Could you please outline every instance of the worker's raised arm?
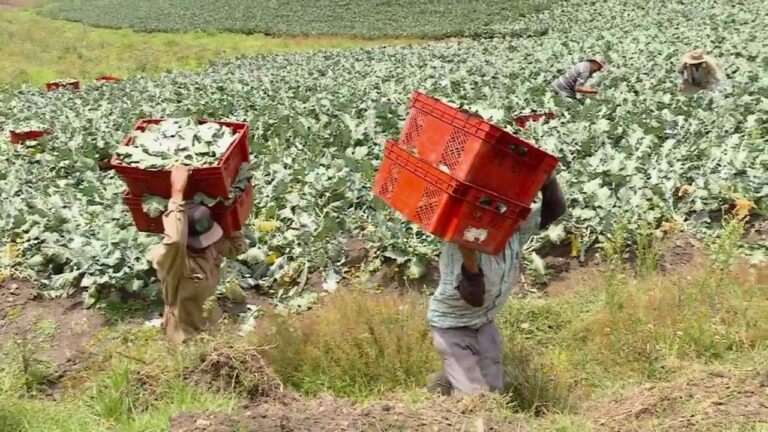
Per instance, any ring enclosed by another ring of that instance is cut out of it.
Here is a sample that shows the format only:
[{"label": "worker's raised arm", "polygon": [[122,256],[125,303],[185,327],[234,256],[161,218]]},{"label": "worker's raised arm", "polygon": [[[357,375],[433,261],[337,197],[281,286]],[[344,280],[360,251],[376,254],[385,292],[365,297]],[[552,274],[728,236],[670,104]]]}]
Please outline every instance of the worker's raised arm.
[{"label": "worker's raised arm", "polygon": [[553,172],[541,189],[542,197],[541,216],[538,229],[542,230],[561,217],[567,211],[566,202],[559,184]]},{"label": "worker's raised arm", "polygon": [[183,197],[187,182],[189,171],[187,167],[179,165],[173,168],[171,172],[171,198],[162,218],[164,229],[164,237],[162,243],[152,250],[149,257],[154,267],[163,277],[170,286],[174,286],[184,273],[186,268],[188,229],[188,220]]}]

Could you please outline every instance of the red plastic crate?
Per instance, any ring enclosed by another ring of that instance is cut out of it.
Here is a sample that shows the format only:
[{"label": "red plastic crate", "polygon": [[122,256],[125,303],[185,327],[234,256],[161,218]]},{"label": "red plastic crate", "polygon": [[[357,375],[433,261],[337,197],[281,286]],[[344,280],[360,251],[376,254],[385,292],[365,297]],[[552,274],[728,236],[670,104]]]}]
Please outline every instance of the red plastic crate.
[{"label": "red plastic crate", "polygon": [[19,132],[14,131],[10,131],[10,142],[16,144],[17,144],[32,140],[36,140],[44,136],[48,135],[52,133],[52,129],[48,129],[44,130],[39,130]]},{"label": "red plastic crate", "polygon": [[418,156],[433,165],[438,164],[447,167],[454,178],[495,193],[525,205],[530,205],[549,175],[555,169],[558,159],[531,144],[484,120],[415,91],[409,104],[410,111],[399,140],[400,145],[417,148]]},{"label": "red plastic crate", "polygon": [[121,79],[113,76],[100,76],[102,77],[98,77],[93,81],[100,82],[109,82],[113,83],[121,81],[119,80]]},{"label": "red plastic crate", "polygon": [[[253,192],[252,185],[248,184],[246,188],[235,200],[231,205],[227,206],[222,203],[217,204],[211,207],[211,213],[213,218],[222,228],[226,236],[234,232],[240,231],[251,213],[253,205]],[[141,196],[134,196],[130,192],[126,192],[123,198],[124,203],[128,208],[132,216],[135,225],[138,231],[150,233],[162,234],[164,230],[162,222],[162,215],[154,218],[145,213],[142,208],[142,200]]]},{"label": "red plastic crate", "polygon": [[[229,196],[229,189],[236,179],[242,163],[249,161],[249,126],[245,123],[220,121],[198,120],[199,124],[212,122],[231,128],[235,134],[234,141],[222,156],[217,165],[209,167],[195,168],[191,170],[186,191],[185,198],[191,198],[198,192],[205,194],[212,198],[220,198]],[[166,198],[170,198],[170,170],[147,170],[122,164],[114,155],[111,162],[113,168],[124,180],[131,194],[135,196],[152,195]],[[144,119],[137,123],[133,130],[144,131],[148,125],[161,123],[162,119]],[[121,144],[125,146],[131,145],[133,138],[130,134]]]},{"label": "red plastic crate", "polygon": [[45,84],[45,89],[49,92],[55,90],[61,89],[78,90],[80,89],[80,81],[74,81],[67,83],[61,83],[53,81]]},{"label": "red plastic crate", "polygon": [[407,149],[389,140],[385,147],[384,157],[374,182],[374,194],[405,217],[427,231],[450,242],[456,243],[485,253],[496,254],[502,250],[508,240],[530,213],[530,208],[517,202],[457,180],[434,166],[410,153]]},{"label": "red plastic crate", "polygon": [[544,120],[551,120],[557,117],[555,114],[550,112],[544,113],[535,113],[517,116],[513,119],[517,127],[524,129],[526,128],[528,122],[536,122]]}]

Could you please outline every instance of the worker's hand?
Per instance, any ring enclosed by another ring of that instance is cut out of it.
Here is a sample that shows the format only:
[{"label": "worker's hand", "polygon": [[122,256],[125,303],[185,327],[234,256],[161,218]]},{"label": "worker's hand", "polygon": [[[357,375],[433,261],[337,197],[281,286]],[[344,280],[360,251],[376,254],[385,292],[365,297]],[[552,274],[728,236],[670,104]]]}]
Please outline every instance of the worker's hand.
[{"label": "worker's hand", "polygon": [[552,173],[543,186],[541,190],[542,196],[542,202],[539,229],[543,230],[565,213],[566,209],[566,203],[558,182],[554,173]]},{"label": "worker's hand", "polygon": [[187,184],[189,175],[189,168],[181,164],[173,167],[171,171],[171,198],[177,201],[182,201]]},{"label": "worker's hand", "polygon": [[461,277],[459,284],[456,288],[458,291],[461,298],[470,305],[476,307],[480,307],[484,306],[485,290],[484,274],[482,268],[478,268],[478,272],[475,273],[468,271],[464,265],[461,266]]}]

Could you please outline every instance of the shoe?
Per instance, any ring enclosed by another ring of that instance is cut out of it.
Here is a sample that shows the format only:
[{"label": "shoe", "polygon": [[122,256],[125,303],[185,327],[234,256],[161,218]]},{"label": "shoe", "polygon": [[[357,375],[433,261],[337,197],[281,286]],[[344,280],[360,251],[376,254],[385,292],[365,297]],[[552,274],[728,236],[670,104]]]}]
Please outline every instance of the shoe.
[{"label": "shoe", "polygon": [[427,379],[427,384],[426,389],[431,393],[440,395],[445,396],[450,396],[452,393],[452,386],[443,371],[430,374]]}]

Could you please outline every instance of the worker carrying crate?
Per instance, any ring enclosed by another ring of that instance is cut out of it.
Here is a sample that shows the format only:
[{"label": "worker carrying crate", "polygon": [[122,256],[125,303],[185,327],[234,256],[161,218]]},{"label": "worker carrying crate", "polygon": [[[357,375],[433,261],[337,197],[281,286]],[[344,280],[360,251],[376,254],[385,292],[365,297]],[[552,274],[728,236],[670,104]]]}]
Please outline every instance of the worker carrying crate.
[{"label": "worker carrying crate", "polygon": [[[500,335],[493,322],[495,315],[508,298],[520,274],[520,259],[523,246],[531,235],[549,225],[565,213],[565,201],[554,173],[557,159],[499,127],[420,93],[414,93],[410,103],[410,111],[398,143],[387,141],[383,160],[375,179],[373,194],[427,231],[444,239],[439,261],[440,283],[430,301],[428,317],[435,347],[443,361],[443,371],[429,377],[429,389],[446,394],[464,394],[503,390],[503,374]],[[540,192],[542,196],[540,208],[532,212],[530,205]]]}]

